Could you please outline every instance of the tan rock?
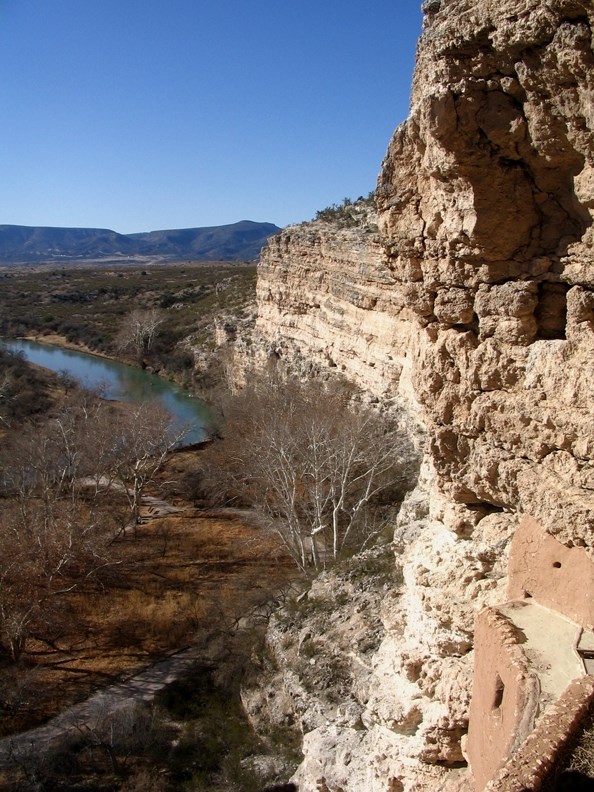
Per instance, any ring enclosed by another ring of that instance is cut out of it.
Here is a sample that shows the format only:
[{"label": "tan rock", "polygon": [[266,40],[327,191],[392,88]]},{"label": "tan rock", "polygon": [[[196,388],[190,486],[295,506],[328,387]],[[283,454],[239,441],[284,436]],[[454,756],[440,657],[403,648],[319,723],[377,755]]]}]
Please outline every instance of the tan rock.
[{"label": "tan rock", "polygon": [[523,513],[532,514],[560,543],[585,547],[590,555],[594,546],[594,240],[594,56],[592,48],[594,9],[590,0],[445,0],[427,3],[408,121],[396,130],[383,163],[377,189],[379,233],[315,223],[290,228],[271,241],[263,256],[258,288],[260,348],[319,373],[342,372],[375,398],[401,401],[427,431],[427,454],[423,474],[430,513],[409,530],[400,557],[406,586],[382,608],[386,636],[373,661],[372,675],[361,688],[363,731],[321,723],[305,736],[305,760],[298,774],[300,789],[356,792],[463,788],[465,780],[445,766],[461,760],[461,738],[466,722],[474,617],[480,606],[504,601],[508,542]]}]

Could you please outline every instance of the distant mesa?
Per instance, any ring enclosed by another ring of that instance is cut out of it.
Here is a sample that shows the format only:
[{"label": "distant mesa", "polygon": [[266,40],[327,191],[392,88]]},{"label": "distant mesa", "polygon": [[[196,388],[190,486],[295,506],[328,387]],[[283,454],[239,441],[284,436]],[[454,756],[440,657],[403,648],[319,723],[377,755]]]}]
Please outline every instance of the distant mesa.
[{"label": "distant mesa", "polygon": [[18,264],[78,261],[104,259],[125,261],[148,257],[171,261],[195,260],[248,261],[256,259],[268,238],[282,230],[274,224],[249,221],[241,221],[233,224],[209,227],[155,231],[123,235],[107,229],[17,226],[13,225],[0,225],[0,262],[6,264]]}]

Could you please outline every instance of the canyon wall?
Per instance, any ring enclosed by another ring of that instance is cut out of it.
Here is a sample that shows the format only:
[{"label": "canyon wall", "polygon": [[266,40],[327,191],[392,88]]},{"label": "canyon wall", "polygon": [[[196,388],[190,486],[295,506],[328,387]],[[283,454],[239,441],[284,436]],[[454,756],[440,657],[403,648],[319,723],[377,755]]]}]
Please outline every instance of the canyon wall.
[{"label": "canyon wall", "polygon": [[396,281],[390,269],[379,237],[375,210],[368,205],[356,204],[347,211],[354,224],[346,224],[338,212],[337,220],[321,220],[290,227],[271,239],[263,254],[259,265],[257,291],[258,305],[257,328],[268,342],[268,352],[286,361],[306,374],[313,369],[339,372],[354,381],[365,391],[384,400],[400,397],[410,401],[413,413],[419,412],[411,381],[413,351],[419,339],[416,329],[392,302],[392,294]]},{"label": "canyon wall", "polygon": [[477,510],[494,507],[530,512],[564,541],[592,543],[594,514],[593,413],[589,390],[594,372],[594,280],[592,218],[594,207],[594,56],[592,50],[592,3],[573,0],[483,0],[431,3],[414,82],[411,117],[392,139],[378,184],[379,222],[390,268],[425,338],[424,357],[415,368],[414,388],[429,424],[431,451],[441,488],[452,501]]},{"label": "canyon wall", "polygon": [[[320,221],[290,228],[271,240],[263,255],[258,285],[258,331],[269,355],[296,363],[304,371],[341,371],[378,400],[400,402],[426,431],[426,451],[414,509],[402,512],[400,542],[404,586],[383,607],[384,638],[370,665],[366,689],[352,692],[363,712],[357,725],[327,721],[305,732],[305,759],[296,777],[302,792],[378,792],[465,788],[463,743],[471,684],[474,617],[481,606],[506,601],[507,546],[522,514],[530,514],[560,542],[593,552],[594,542],[594,324],[593,210],[594,206],[594,55],[592,49],[593,4],[585,0],[428,0],[414,80],[410,117],[393,136],[377,185],[377,231],[369,215],[361,230]],[[341,746],[348,746],[348,770],[338,768],[334,757]]]}]

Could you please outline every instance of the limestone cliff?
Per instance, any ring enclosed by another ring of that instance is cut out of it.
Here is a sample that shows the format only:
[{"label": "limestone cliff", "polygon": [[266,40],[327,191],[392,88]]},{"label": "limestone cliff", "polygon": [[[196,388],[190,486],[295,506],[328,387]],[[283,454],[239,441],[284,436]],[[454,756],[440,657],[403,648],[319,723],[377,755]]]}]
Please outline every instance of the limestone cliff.
[{"label": "limestone cliff", "polygon": [[377,213],[368,205],[354,204],[355,223],[345,227],[333,220],[320,220],[291,227],[271,239],[262,257],[258,271],[258,307],[257,328],[268,341],[269,352],[301,368],[304,373],[309,369],[336,369],[374,396],[389,399],[399,394],[415,401],[410,384],[410,356],[418,339],[416,331],[406,316],[401,316],[391,297],[396,281],[389,268],[377,231]]},{"label": "limestone cliff", "polygon": [[594,55],[592,51],[592,2],[569,0],[483,0],[479,2],[432,2],[419,52],[410,120],[394,134],[378,185],[379,220],[390,269],[398,283],[396,288],[427,341],[414,372],[414,391],[424,407],[431,437],[431,452],[442,490],[454,501],[480,511],[483,505],[533,513],[564,541],[592,543],[594,514],[593,411],[589,392],[594,372],[594,277],[592,219],[594,208]]},{"label": "limestone cliff", "polygon": [[[460,742],[466,727],[471,670],[474,615],[482,604],[504,600],[507,543],[522,513],[530,513],[563,543],[594,549],[594,406],[589,391],[594,378],[594,275],[592,218],[594,211],[594,58],[592,47],[593,4],[586,0],[433,0],[425,3],[425,27],[419,47],[409,120],[394,134],[379,178],[377,193],[379,235],[332,227],[320,221],[288,229],[273,239],[264,253],[258,287],[258,328],[274,355],[343,371],[379,399],[400,399],[425,426],[428,439],[420,493],[425,493],[428,515],[420,518],[400,560],[405,581],[398,598],[383,610],[384,639],[371,661],[365,692],[350,692],[363,709],[359,725],[327,721],[305,729],[305,759],[297,776],[301,792],[451,789],[463,782],[452,769],[465,762]],[[348,746],[348,769],[335,761],[341,745]]]}]

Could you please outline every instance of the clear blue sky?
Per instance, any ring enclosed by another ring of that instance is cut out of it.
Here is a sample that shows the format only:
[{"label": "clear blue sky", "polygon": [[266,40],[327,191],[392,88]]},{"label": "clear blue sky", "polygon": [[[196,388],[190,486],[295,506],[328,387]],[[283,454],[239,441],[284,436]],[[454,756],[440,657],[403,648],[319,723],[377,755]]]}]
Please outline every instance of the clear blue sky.
[{"label": "clear blue sky", "polygon": [[281,226],[313,217],[318,208],[371,191],[393,130],[407,116],[415,47],[421,28],[420,0],[81,0],[0,0],[0,224],[112,228],[121,233],[224,224],[246,219],[273,222]]}]

